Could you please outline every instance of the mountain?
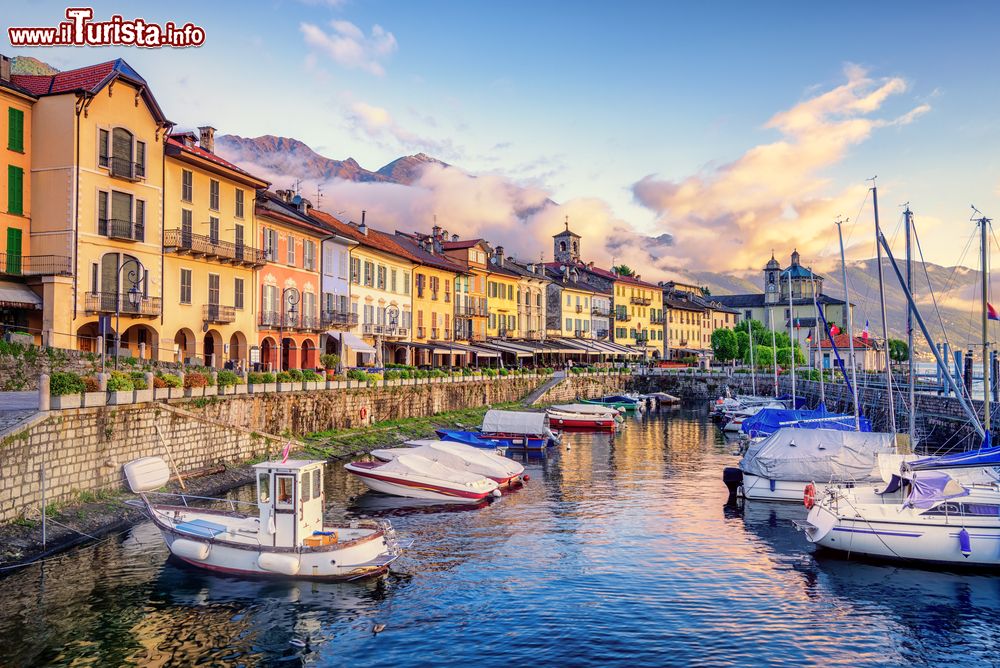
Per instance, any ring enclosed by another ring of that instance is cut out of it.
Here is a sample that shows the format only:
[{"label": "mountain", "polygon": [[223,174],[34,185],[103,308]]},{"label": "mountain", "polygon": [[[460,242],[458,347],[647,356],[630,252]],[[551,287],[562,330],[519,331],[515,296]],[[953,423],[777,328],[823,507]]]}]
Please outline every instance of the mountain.
[{"label": "mountain", "polygon": [[326,181],[334,178],[358,182],[384,182],[410,185],[417,180],[423,167],[432,164],[448,167],[447,163],[421,153],[396,159],[376,171],[365,169],[354,159],[337,160],[321,155],[304,143],[293,138],[268,135],[252,138],[235,135],[222,135],[216,139],[216,150],[224,157],[232,162],[263,171],[289,175],[305,180]]},{"label": "mountain", "polygon": [[42,61],[32,57],[24,56],[17,56],[12,58],[11,67],[12,74],[25,75],[52,75],[58,73],[59,70]]}]

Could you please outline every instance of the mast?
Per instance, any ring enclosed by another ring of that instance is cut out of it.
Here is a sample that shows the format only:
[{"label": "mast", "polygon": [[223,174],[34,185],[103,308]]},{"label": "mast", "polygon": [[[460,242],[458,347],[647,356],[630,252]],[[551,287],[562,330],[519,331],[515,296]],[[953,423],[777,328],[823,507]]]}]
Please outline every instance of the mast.
[{"label": "mast", "polygon": [[773,379],[773,395],[776,399],[779,395],[778,392],[778,376],[776,350],[776,341],[773,317],[773,307],[769,307],[768,315],[769,313],[769,323],[772,335]]},{"label": "mast", "polygon": [[847,274],[841,221],[837,219],[838,234],[842,268],[842,276],[844,285],[847,319],[850,353],[852,397],[856,431],[860,431],[860,418],[858,402],[854,343],[853,312],[850,300],[850,294]]},{"label": "mast", "polygon": [[[893,397],[891,360],[889,356],[889,352],[884,279],[882,261],[882,247],[878,245],[877,261],[878,265],[879,290],[886,375],[886,383],[890,432],[895,433],[896,429],[895,409]],[[879,220],[877,201],[877,187],[873,184],[871,189],[873,196],[873,203],[876,238],[882,237]]]},{"label": "mast", "polygon": [[792,293],[791,270],[789,266],[788,275],[788,279],[789,329],[791,368],[791,383],[792,409],[796,409],[796,389],[795,366],[794,354],[795,350],[794,344],[795,342],[793,329],[793,325],[795,318]]},{"label": "mast", "polygon": [[[909,402],[908,435],[911,449],[915,442],[915,386],[913,352],[914,341],[913,332],[913,311],[908,302],[906,322],[908,354],[908,398]],[[914,288],[913,284],[912,253],[911,245],[912,241],[912,214],[907,203],[904,213],[905,247],[906,259],[906,280],[907,288],[912,296]]]},{"label": "mast", "polygon": [[[812,276],[812,292],[814,309],[817,314],[816,325],[813,329],[813,334],[814,342],[820,353],[819,367],[820,373],[820,403],[825,405],[824,369],[822,363],[822,357],[818,331],[819,327],[819,309],[817,301],[816,281],[815,276],[810,267],[810,273]],[[815,364],[816,355],[812,354],[813,359]]]},{"label": "mast", "polygon": [[990,386],[990,372],[988,327],[989,248],[988,244],[987,229],[990,219],[983,217],[979,219],[981,248],[982,304],[981,314],[982,326],[983,366],[984,410],[983,428],[985,433],[984,443],[989,446],[991,421]]},{"label": "mast", "polygon": [[751,374],[752,394],[756,397],[755,367],[754,363],[753,346],[754,344],[753,337],[752,325],[753,319],[747,320],[749,339],[749,347]]}]

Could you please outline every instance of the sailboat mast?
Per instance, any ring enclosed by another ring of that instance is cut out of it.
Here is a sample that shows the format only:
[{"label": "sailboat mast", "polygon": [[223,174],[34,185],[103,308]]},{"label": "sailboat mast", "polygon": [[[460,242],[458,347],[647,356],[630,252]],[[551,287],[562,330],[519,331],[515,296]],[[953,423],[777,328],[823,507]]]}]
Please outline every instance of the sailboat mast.
[{"label": "sailboat mast", "polygon": [[984,398],[984,418],[983,427],[986,434],[986,439],[989,439],[991,411],[990,398],[990,371],[988,328],[988,313],[989,255],[987,228],[990,220],[984,217],[979,220],[981,241],[982,314],[983,376]]},{"label": "sailboat mast", "polygon": [[839,219],[836,223],[838,230],[838,234],[842,268],[842,277],[844,286],[849,342],[849,352],[851,371],[851,380],[852,398],[855,421],[855,430],[860,432],[860,419],[857,392],[858,388],[856,374],[853,321],[853,310],[851,305],[842,232],[842,224]]},{"label": "sailboat mast", "polygon": [[[877,256],[880,301],[886,376],[886,385],[890,432],[896,433],[896,424],[892,385],[892,379],[891,360],[889,356],[889,351],[884,279],[882,261],[882,249],[879,244]],[[881,236],[877,202],[877,187],[873,184],[872,189],[876,239]]]},{"label": "sailboat mast", "polygon": [[751,372],[752,395],[757,396],[755,374],[755,370],[753,348],[754,345],[752,325],[753,319],[747,320],[749,339],[749,349]]},{"label": "sailboat mast", "polygon": [[[908,359],[908,399],[909,403],[908,434],[911,449],[915,441],[915,388],[914,367],[913,311],[908,302],[906,322]],[[907,205],[904,214],[905,244],[906,260],[906,284],[911,296],[914,292],[912,262],[912,213]]]},{"label": "sailboat mast", "polygon": [[773,316],[773,306],[768,310],[771,331],[772,335],[773,379],[773,386],[774,390],[773,395],[776,399],[779,395],[778,386],[777,356],[776,358],[776,340]]},{"label": "sailboat mast", "polygon": [[[819,353],[820,387],[820,403],[825,405],[824,367],[823,369],[820,340],[820,336],[818,332],[820,320],[819,315],[819,309],[817,299],[816,280],[815,276],[810,267],[810,273],[812,276],[812,293],[814,310],[816,311],[816,325],[813,329],[813,334],[814,342],[817,347]],[[812,355],[815,365],[816,355]]]},{"label": "sailboat mast", "polygon": [[795,354],[793,324],[795,317],[792,293],[791,268],[789,266],[788,275],[788,290],[789,318],[788,325],[789,329],[791,372],[791,383],[792,409],[796,409],[796,388],[795,365]]}]

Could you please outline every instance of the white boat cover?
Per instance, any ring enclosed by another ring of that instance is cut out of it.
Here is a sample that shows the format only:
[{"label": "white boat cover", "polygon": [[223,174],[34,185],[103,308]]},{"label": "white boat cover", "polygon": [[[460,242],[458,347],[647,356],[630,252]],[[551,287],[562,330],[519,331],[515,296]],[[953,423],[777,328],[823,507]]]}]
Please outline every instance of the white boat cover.
[{"label": "white boat cover", "polygon": [[590,404],[574,403],[576,404],[555,405],[550,407],[552,410],[565,413],[572,413],[613,417],[618,413],[617,409],[612,408],[595,404]]},{"label": "white boat cover", "polygon": [[515,461],[488,451],[463,444],[430,439],[410,441],[416,447],[383,449],[374,450],[371,454],[379,459],[392,459],[402,455],[413,454],[439,463],[455,470],[463,470],[493,478],[507,478],[523,474],[524,466]]},{"label": "white boat cover", "polygon": [[438,463],[413,454],[405,454],[397,457],[373,470],[380,474],[387,474],[408,479],[420,478],[431,479],[456,486],[478,486],[486,481],[481,474],[455,470]]},{"label": "white boat cover", "polygon": [[544,435],[548,430],[548,417],[545,413],[539,412],[490,410],[484,415],[481,431],[485,433],[505,433],[531,435]]},{"label": "white boat cover", "polygon": [[740,469],[745,473],[772,480],[830,482],[877,481],[881,479],[876,465],[879,453],[896,453],[895,434],[886,433],[845,431],[822,429],[809,430],[793,428],[782,428],[759,442],[751,444],[740,463]]}]

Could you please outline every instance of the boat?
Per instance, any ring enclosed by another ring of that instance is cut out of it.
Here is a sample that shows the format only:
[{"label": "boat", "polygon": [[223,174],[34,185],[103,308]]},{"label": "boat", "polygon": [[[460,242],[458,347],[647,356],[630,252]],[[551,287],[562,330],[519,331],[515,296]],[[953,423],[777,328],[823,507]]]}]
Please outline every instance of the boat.
[{"label": "boat", "polygon": [[442,464],[414,454],[401,454],[387,462],[377,461],[357,461],[345,464],[345,469],[358,478],[372,490],[392,495],[412,498],[436,500],[441,502],[474,504],[500,495],[497,482],[480,474],[452,469]]},{"label": "boat", "polygon": [[581,403],[602,406],[616,409],[622,411],[635,412],[643,409],[643,405],[639,400],[628,397],[618,396],[610,396],[596,399],[583,399],[577,400]]},{"label": "boat", "polygon": [[565,430],[596,431],[615,431],[618,423],[622,420],[621,414],[615,409],[591,404],[566,404],[562,405],[554,405],[546,410],[550,421],[557,428]]},{"label": "boat", "polygon": [[895,434],[784,427],[760,441],[751,444],[737,467],[724,470],[724,479],[732,494],[755,500],[780,501],[802,503],[805,487],[812,484],[817,493],[822,493],[827,486],[869,484],[881,481],[879,455],[897,454]]},{"label": "boat", "polygon": [[643,395],[643,397],[654,401],[658,404],[662,406],[678,405],[682,402],[680,398],[663,392],[654,392]]},{"label": "boat", "polygon": [[[494,450],[516,449],[543,450],[547,447],[547,439],[543,438],[523,437],[512,437],[508,438],[494,437],[486,437],[481,431],[448,429],[435,429],[436,435],[443,441],[459,443],[473,447]],[[517,445],[513,444],[516,440]]]},{"label": "boat", "polygon": [[[324,523],[323,461],[295,460],[269,461],[253,465],[256,481],[256,503],[154,492],[169,481],[170,469],[162,458],[153,456],[131,461],[123,467],[131,491],[141,496],[131,504],[144,509],[161,534],[173,556],[189,564],[211,571],[241,576],[282,576],[323,580],[351,580],[383,574],[403,552],[390,523],[384,521],[360,520],[335,524]],[[229,509],[198,507],[191,503],[228,504]],[[170,502],[153,502],[154,497]]]},{"label": "boat", "polygon": [[767,409],[783,409],[783,405],[772,400],[771,402],[764,404],[751,405],[734,412],[728,414],[727,419],[722,428],[724,432],[735,433],[739,433],[743,431],[743,426],[746,420]]},{"label": "boat", "polygon": [[543,412],[494,410],[486,411],[479,432],[481,438],[503,442],[506,447],[513,449],[543,449],[546,445],[559,443],[558,437],[552,432],[547,414]]},{"label": "boat", "polygon": [[789,409],[771,406],[765,407],[740,421],[739,431],[752,438],[770,435],[785,427],[794,427],[802,429],[817,429],[870,432],[872,428],[869,419],[861,415],[856,419],[853,414],[842,414],[829,412],[821,403],[816,409]]},{"label": "boat", "polygon": [[410,447],[375,449],[370,454],[384,463],[405,454],[413,454],[438,463],[452,469],[474,473],[487,477],[497,482],[502,488],[518,484],[525,480],[524,466],[519,463],[488,451],[460,443],[429,439],[423,439],[406,442]]}]

